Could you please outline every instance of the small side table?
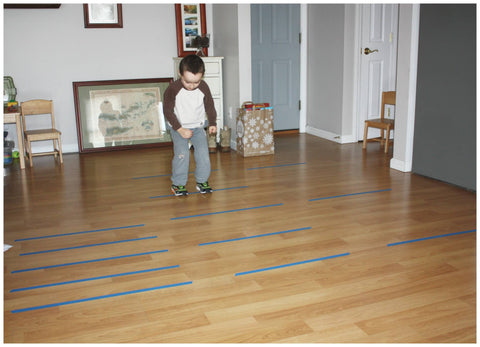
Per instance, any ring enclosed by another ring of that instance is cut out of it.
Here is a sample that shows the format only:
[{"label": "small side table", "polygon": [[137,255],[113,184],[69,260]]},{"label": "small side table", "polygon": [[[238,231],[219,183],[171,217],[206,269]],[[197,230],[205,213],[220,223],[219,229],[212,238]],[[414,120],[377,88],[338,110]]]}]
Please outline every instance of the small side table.
[{"label": "small side table", "polygon": [[20,167],[21,169],[25,169],[25,159],[24,155],[25,155],[24,149],[23,132],[21,118],[21,111],[20,107],[15,111],[11,111],[4,108],[4,124],[11,124],[16,123],[17,137],[19,151]]}]

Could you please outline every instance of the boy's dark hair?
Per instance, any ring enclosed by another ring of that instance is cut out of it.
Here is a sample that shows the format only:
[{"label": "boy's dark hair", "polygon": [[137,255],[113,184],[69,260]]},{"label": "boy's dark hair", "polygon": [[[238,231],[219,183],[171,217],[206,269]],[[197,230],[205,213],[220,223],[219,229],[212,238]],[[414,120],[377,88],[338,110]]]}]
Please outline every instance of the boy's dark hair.
[{"label": "boy's dark hair", "polygon": [[179,65],[179,71],[181,76],[186,71],[188,71],[194,74],[200,73],[203,75],[205,71],[205,66],[203,61],[199,56],[193,54],[189,55],[188,55],[182,59]]}]

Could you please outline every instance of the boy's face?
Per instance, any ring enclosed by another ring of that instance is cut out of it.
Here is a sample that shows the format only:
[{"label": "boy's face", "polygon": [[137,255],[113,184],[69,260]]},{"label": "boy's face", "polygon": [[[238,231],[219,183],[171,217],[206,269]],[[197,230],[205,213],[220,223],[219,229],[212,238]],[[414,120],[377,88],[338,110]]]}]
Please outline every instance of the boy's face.
[{"label": "boy's face", "polygon": [[188,71],[184,71],[183,75],[181,76],[181,80],[183,85],[185,89],[190,90],[194,90],[194,89],[198,88],[199,85],[204,74],[200,73],[194,74],[192,72]]}]

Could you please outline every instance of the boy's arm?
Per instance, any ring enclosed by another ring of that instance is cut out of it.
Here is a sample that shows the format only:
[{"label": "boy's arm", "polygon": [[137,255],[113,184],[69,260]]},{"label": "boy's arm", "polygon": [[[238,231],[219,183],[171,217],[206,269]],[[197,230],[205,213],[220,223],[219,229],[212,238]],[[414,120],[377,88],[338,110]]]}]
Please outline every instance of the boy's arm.
[{"label": "boy's arm", "polygon": [[211,126],[215,126],[216,128],[216,123],[217,113],[215,109],[214,101],[209,88],[207,84],[203,79],[199,85],[199,89],[203,92],[204,96],[204,105],[208,120],[209,127]]},{"label": "boy's arm", "polygon": [[181,124],[178,120],[174,112],[176,94],[179,92],[178,86],[174,81],[165,91],[164,95],[163,104],[163,112],[166,119],[170,124],[175,131],[181,128]]}]

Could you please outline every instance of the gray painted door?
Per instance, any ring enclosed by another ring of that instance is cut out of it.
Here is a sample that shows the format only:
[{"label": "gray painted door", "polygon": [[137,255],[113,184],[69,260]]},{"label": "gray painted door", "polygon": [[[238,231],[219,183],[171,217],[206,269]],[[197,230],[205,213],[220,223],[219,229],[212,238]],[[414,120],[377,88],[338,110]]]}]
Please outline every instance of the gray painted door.
[{"label": "gray painted door", "polygon": [[252,101],[256,103],[269,102],[274,108],[274,130],[282,130],[299,129],[300,71],[300,43],[299,39],[300,29],[300,4],[251,4],[252,63]]}]

